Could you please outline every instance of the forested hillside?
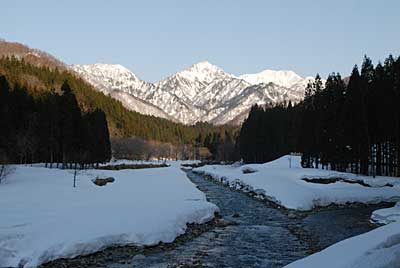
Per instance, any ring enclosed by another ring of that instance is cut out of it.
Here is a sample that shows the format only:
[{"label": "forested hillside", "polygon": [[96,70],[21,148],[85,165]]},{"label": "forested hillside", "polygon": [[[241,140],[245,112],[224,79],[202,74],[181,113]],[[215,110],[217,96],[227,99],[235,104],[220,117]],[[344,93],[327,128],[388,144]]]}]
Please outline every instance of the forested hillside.
[{"label": "forested hillside", "polygon": [[210,151],[216,151],[216,147],[221,146],[225,144],[225,136],[229,137],[229,148],[232,140],[234,144],[234,136],[235,128],[222,126],[216,127],[209,124],[199,123],[194,126],[187,126],[156,117],[143,115],[125,109],[120,102],[111,98],[96,90],[69,70],[60,70],[57,68],[50,68],[46,66],[36,66],[14,57],[5,57],[0,59],[0,75],[3,75],[7,80],[11,89],[19,88],[34,100],[40,99],[49,94],[62,94],[61,86],[67,81],[70,88],[76,99],[80,109],[84,113],[92,112],[98,109],[104,112],[108,123],[109,130],[111,137],[118,138],[137,137],[153,141],[164,143],[169,143],[174,145],[183,144],[201,147],[207,146]]},{"label": "forested hillside", "polygon": [[62,168],[67,165],[78,164],[83,167],[87,164],[98,163],[108,161],[111,156],[109,134],[105,114],[99,109],[84,113],[80,110],[75,96],[67,82],[63,83],[59,94],[54,91],[48,91],[35,98],[29,94],[27,89],[17,83],[11,87],[4,76],[0,76],[0,123],[2,130],[0,134],[0,163],[22,163],[45,162],[51,166],[55,163],[62,163]]},{"label": "forested hillside", "polygon": [[23,59],[26,62],[32,64],[36,66],[46,67],[52,69],[58,68],[64,70],[68,67],[62,62],[53,56],[43,51],[36,49],[34,49],[20,43],[14,42],[8,42],[4,40],[0,39],[0,58],[7,57],[14,57],[21,60]]},{"label": "forested hillside", "polygon": [[346,84],[338,73],[330,74],[324,86],[318,74],[315,81],[307,86],[305,100],[297,105],[285,105],[270,107],[253,107],[248,118],[244,123],[240,133],[240,153],[246,162],[264,162],[293,151],[302,153],[302,166],[307,167],[320,167],[365,174],[378,175],[400,176],[400,56],[396,59],[390,55],[385,61],[374,66],[369,58],[365,57],[360,72],[355,65],[349,80]]}]

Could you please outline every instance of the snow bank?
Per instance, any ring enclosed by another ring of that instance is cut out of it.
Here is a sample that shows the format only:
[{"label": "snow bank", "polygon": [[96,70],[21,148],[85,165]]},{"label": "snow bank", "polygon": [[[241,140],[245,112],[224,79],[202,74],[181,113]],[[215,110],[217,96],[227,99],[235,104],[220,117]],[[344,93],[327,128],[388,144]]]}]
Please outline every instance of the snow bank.
[{"label": "snow bank", "polygon": [[[17,166],[15,173],[8,178],[5,184],[0,184],[0,267],[11,266],[15,267],[21,264],[30,267],[61,257],[73,257],[78,255],[91,253],[112,245],[134,244],[139,245],[154,245],[160,242],[171,242],[186,230],[186,223],[203,223],[212,219],[218,207],[206,201],[205,195],[188,180],[177,164],[167,168],[111,171],[101,170],[91,170],[79,175],[76,188],[72,188],[73,178],[72,171],[31,167]],[[101,187],[96,185],[90,180],[97,176],[114,177],[116,181]]]},{"label": "snow bank", "polygon": [[[263,164],[252,164],[240,166],[216,165],[212,165],[200,167],[192,170],[197,172],[209,175],[215,179],[236,188],[257,192],[266,198],[276,203],[289,209],[304,210],[310,210],[315,207],[322,206],[327,206],[331,204],[342,204],[359,202],[362,203],[378,203],[384,201],[396,201],[400,200],[400,182],[399,178],[381,177],[374,178],[352,174],[319,169],[307,169],[300,167],[300,156],[284,156],[274,161]],[[323,179],[341,178],[350,181],[361,181],[371,186],[370,188],[359,184],[340,181],[334,183],[324,184],[307,182],[302,179],[318,178]],[[256,171],[252,173],[244,172],[246,169]],[[389,184],[394,187],[387,186]]]},{"label": "snow bank", "polygon": [[306,268],[313,267],[336,268],[379,268],[388,267],[392,268],[400,266],[400,201],[394,208],[381,209],[373,212],[372,218],[374,221],[387,222],[391,223],[361,235],[353,237],[335,244],[322,251],[288,265],[284,268]]},{"label": "snow bank", "polygon": [[388,224],[394,222],[399,222],[400,224],[400,202],[398,202],[394,207],[390,208],[382,209],[374,211],[370,219],[374,222],[384,224]]},{"label": "snow bank", "polygon": [[[352,174],[336,172],[318,169],[303,169],[300,165],[300,157],[292,156],[285,156],[274,161],[264,164],[255,164],[240,166],[206,166],[194,169],[194,171],[209,175],[215,179],[238,189],[255,192],[289,209],[309,210],[317,206],[326,206],[332,204],[345,204],[349,202],[376,203],[383,201],[396,201],[400,200],[400,178],[378,177],[374,178]],[[400,267],[400,202],[395,207],[374,211],[371,217],[372,221],[388,224],[364,234],[344,240],[329,247],[322,251],[290,264],[284,268],[308,268],[313,267],[336,268],[357,268]],[[320,179],[328,184],[306,182],[304,179]],[[344,180],[331,183],[336,177]],[[365,185],[369,185],[371,187],[362,186],[360,182]]]}]

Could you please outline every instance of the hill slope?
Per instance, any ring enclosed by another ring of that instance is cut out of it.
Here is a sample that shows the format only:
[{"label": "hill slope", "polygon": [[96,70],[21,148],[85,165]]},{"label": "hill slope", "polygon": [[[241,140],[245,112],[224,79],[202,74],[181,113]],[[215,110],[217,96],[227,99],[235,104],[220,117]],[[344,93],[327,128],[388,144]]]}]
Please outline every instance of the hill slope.
[{"label": "hill slope", "polygon": [[65,69],[69,68],[62,62],[53,56],[47,53],[37,49],[33,49],[26,46],[22,44],[15,42],[8,42],[0,39],[0,58],[5,57],[16,57],[17,59],[24,60],[25,62],[33,64],[33,65],[47,67],[53,69],[57,68],[60,69]]},{"label": "hill slope", "polygon": [[[21,44],[9,43],[4,41],[0,43],[0,51],[4,52],[0,58],[0,75],[5,75],[7,79],[12,85],[17,83],[26,87],[31,94],[38,98],[45,92],[54,89],[58,91],[65,80],[68,80],[71,87],[77,98],[79,105],[83,111],[90,111],[98,108],[104,111],[106,115],[110,131],[111,137],[125,137],[136,136],[151,140],[155,140],[163,142],[182,143],[194,143],[199,134],[205,136],[211,132],[219,132],[222,128],[214,128],[207,125],[187,126],[165,119],[149,115],[145,115],[126,109],[121,102],[111,97],[104,94],[99,90],[81,78],[74,72],[67,68],[63,68],[63,64],[52,56],[46,53],[31,49]],[[146,107],[151,107],[152,111],[160,111],[158,108],[151,104],[139,100],[135,105],[140,109],[143,108],[142,103]],[[38,61],[29,63],[24,55],[28,55],[32,51],[38,51],[37,54]],[[161,111],[160,116],[164,116],[168,119],[168,115]],[[113,96],[118,99],[121,96]]]}]

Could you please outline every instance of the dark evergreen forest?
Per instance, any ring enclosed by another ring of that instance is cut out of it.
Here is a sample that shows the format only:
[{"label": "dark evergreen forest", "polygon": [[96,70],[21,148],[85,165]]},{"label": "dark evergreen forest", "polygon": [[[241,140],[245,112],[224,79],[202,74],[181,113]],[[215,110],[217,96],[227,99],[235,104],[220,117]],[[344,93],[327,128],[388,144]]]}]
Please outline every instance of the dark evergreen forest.
[{"label": "dark evergreen forest", "polygon": [[72,72],[67,70],[34,65],[13,57],[0,58],[0,74],[2,78],[0,86],[0,127],[5,130],[0,133],[0,148],[2,155],[6,155],[9,162],[18,163],[44,162],[53,163],[92,163],[103,162],[110,158],[111,151],[109,143],[110,135],[113,139],[136,137],[151,141],[170,144],[176,147],[187,145],[198,148],[207,148],[211,153],[210,158],[221,160],[231,160],[238,157],[234,152],[237,127],[227,126],[215,126],[205,123],[198,123],[192,127],[169,121],[165,119],[144,115],[125,109],[120,102],[99,92]]},{"label": "dark evergreen forest", "polygon": [[337,72],[329,75],[324,86],[318,74],[314,83],[309,83],[306,89],[304,101],[293,106],[291,103],[272,106],[268,104],[264,107],[256,106],[252,107],[249,117],[243,124],[239,137],[240,156],[247,162],[264,162],[272,160],[290,152],[297,152],[302,153],[302,166],[307,167],[323,168],[372,175],[379,175],[400,176],[400,56],[396,59],[390,55],[385,61],[374,66],[369,58],[365,56],[360,71],[356,65],[349,78],[344,80]]},{"label": "dark evergreen forest", "polygon": [[0,76],[0,123],[1,127],[0,138],[0,154],[11,163],[23,163],[46,162],[51,166],[55,163],[62,163],[62,168],[67,165],[78,164],[82,167],[87,164],[99,163],[109,160],[111,156],[109,134],[105,113],[99,109],[90,112],[82,113],[77,102],[76,98],[67,81],[62,85],[60,94],[50,90],[36,98],[31,97],[25,87],[16,84],[11,88],[5,76]]}]

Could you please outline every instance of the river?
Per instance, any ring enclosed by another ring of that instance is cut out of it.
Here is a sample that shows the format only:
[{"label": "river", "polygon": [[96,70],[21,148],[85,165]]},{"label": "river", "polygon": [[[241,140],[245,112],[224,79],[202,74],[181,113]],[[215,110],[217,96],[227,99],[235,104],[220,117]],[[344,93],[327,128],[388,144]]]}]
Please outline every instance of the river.
[{"label": "river", "polygon": [[196,174],[188,172],[189,179],[197,185],[199,189],[205,193],[209,201],[216,204],[220,209],[220,213],[226,220],[235,222],[236,224],[211,230],[190,241],[186,242],[171,250],[163,251],[155,251],[150,254],[136,258],[131,264],[113,264],[108,267],[115,268],[142,267],[150,268],[163,267],[216,267],[220,268],[227,267],[235,268],[260,267],[280,267],[344,239],[369,231],[375,227],[368,221],[373,210],[383,207],[376,205],[359,208],[340,208],[317,211],[302,217],[288,217],[286,212],[254,199],[244,194],[207,180]]}]

